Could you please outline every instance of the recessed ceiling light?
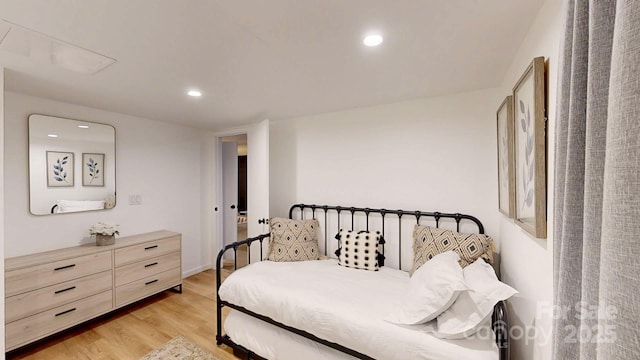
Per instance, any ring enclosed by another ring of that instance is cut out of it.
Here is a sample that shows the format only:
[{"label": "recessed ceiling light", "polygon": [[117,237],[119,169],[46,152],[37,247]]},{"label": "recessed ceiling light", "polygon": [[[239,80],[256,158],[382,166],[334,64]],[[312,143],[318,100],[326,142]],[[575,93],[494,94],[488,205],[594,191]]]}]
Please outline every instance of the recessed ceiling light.
[{"label": "recessed ceiling light", "polygon": [[380,45],[383,41],[383,37],[381,35],[377,34],[373,34],[365,37],[363,41],[364,44],[371,47]]},{"label": "recessed ceiling light", "polygon": [[203,94],[199,91],[197,90],[190,90],[186,93],[190,96],[195,97],[199,97]]},{"label": "recessed ceiling light", "polygon": [[55,134],[49,134],[47,136],[52,138],[56,138],[59,136]]},{"label": "recessed ceiling light", "polygon": [[78,128],[87,129],[90,127],[87,125],[78,125]]}]

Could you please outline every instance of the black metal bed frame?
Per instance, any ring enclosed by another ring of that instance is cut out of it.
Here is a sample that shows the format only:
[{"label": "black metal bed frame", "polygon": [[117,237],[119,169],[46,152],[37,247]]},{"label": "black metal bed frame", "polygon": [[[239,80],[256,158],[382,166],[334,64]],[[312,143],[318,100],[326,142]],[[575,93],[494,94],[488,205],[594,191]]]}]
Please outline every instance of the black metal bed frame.
[{"label": "black metal bed frame", "polygon": [[[329,235],[327,229],[329,211],[337,213],[337,228],[340,229],[341,214],[351,215],[351,230],[354,230],[356,215],[364,216],[367,230],[369,230],[370,214],[379,214],[381,218],[381,232],[384,239],[386,216],[395,216],[398,220],[398,268],[402,269],[402,218],[413,216],[419,225],[421,218],[430,218],[435,220],[435,226],[439,228],[441,219],[453,219],[456,224],[456,230],[460,232],[460,224],[463,219],[473,222],[478,228],[478,233],[484,234],[484,225],[474,216],[457,213],[448,213],[381,209],[320,205],[294,204],[289,211],[289,218],[292,219],[297,208],[301,220],[305,218],[305,209],[315,220],[317,211],[324,215],[324,230],[325,254],[327,256]],[[247,245],[247,262],[251,263],[251,244],[257,241],[260,246],[260,261],[264,260],[263,251],[263,242],[271,236],[267,233],[227,245],[219,252],[216,261],[217,317],[217,330],[216,341],[217,345],[225,344],[233,348],[236,355],[241,356],[247,359],[264,360],[263,358],[242,346],[232,341],[230,337],[222,332],[222,308],[226,306],[301,336],[360,359],[373,360],[373,358],[349,348],[317,337],[309,333],[278,322],[268,317],[258,314],[247,309],[222,300],[218,294],[221,284],[221,270],[223,266],[223,255],[229,250],[234,250],[234,270],[237,269],[237,251],[240,246]],[[499,360],[509,360],[509,325],[505,301],[501,301],[495,305],[491,319],[491,323],[499,353]],[[384,258],[384,240],[381,245],[381,253]]]}]

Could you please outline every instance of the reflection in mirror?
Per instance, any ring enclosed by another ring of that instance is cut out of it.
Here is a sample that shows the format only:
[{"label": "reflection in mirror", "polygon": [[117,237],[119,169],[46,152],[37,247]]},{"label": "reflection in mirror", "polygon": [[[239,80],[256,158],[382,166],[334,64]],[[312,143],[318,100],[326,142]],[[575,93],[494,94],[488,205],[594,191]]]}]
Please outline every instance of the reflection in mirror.
[{"label": "reflection in mirror", "polygon": [[30,212],[35,215],[43,215],[109,209],[115,207],[115,130],[113,126],[35,114],[29,115],[29,148]]}]

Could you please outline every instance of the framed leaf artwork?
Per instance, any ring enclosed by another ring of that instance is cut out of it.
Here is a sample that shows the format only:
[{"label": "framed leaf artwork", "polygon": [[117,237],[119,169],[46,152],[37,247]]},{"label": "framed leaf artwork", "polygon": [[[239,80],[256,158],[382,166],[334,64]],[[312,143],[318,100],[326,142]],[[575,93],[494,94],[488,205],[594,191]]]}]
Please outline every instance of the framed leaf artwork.
[{"label": "framed leaf artwork", "polygon": [[525,230],[538,238],[546,238],[546,133],[544,57],[534,58],[513,89],[513,95],[515,118],[515,135],[514,139],[515,157],[515,221]]},{"label": "framed leaf artwork", "polygon": [[514,173],[514,120],[513,97],[508,95],[496,111],[497,125],[497,148],[498,152],[497,156],[498,164],[498,200],[500,212],[509,217],[513,218],[515,214],[515,185],[513,177]]},{"label": "framed leaf artwork", "polygon": [[91,186],[100,187],[105,186],[104,177],[104,170],[105,154],[97,153],[83,153],[82,156],[83,180],[83,186]]},{"label": "framed leaf artwork", "polygon": [[74,153],[70,152],[46,151],[47,183],[47,187],[74,187]]}]

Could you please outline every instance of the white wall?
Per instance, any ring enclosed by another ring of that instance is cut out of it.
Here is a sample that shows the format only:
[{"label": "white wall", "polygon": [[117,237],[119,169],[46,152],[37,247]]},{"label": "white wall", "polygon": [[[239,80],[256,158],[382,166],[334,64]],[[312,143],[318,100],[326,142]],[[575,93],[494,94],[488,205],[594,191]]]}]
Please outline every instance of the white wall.
[{"label": "white wall", "polygon": [[[0,166],[0,192],[0,243],[5,243],[5,230],[4,211],[5,207],[4,202],[4,140],[4,99],[5,95],[4,86],[4,68],[0,65]],[[3,354],[1,358],[4,358],[5,348],[5,335],[4,326],[0,326],[0,354]],[[4,301],[5,297],[4,292],[4,276],[0,276],[0,309],[4,309]],[[5,255],[4,247],[0,245],[0,273],[4,274],[4,261]],[[4,324],[4,311],[0,311],[0,324]]]},{"label": "white wall", "polygon": [[502,245],[502,279],[517,289],[521,293],[510,300],[509,314],[511,323],[529,330],[528,335],[519,340],[515,340],[512,352],[512,359],[551,359],[551,318],[538,310],[547,308],[552,303],[553,283],[553,231],[552,216],[553,212],[554,158],[554,139],[556,119],[556,96],[560,38],[562,33],[562,2],[555,0],[548,0],[542,7],[504,78],[501,88],[501,97],[494,99],[495,108],[499,105],[506,95],[510,94],[514,85],[534,57],[543,56],[548,59],[547,73],[548,79],[548,104],[547,109],[548,119],[547,132],[548,136],[547,217],[548,224],[547,231],[548,236],[546,240],[536,239],[524,231],[512,221],[504,216],[499,215],[499,234]]},{"label": "white wall", "polygon": [[276,216],[282,216],[287,217],[289,207],[296,202],[297,174],[297,125],[295,121],[271,121],[269,129],[269,182],[270,186],[269,191],[269,214],[271,217]]},{"label": "white wall", "polygon": [[[206,230],[212,226],[204,210],[210,206],[209,197],[201,198],[202,182],[211,182],[212,172],[206,165],[210,163],[207,152],[210,133],[191,128],[14,93],[6,92],[5,123],[5,200],[5,257],[11,257],[71,246],[90,241],[88,228],[98,221],[120,224],[121,236],[163,229],[177,231],[183,233],[183,274],[195,273],[211,265],[210,233]],[[37,113],[109,124],[116,128],[116,159],[117,205],[113,210],[46,216],[32,216],[28,210],[28,153],[27,120],[30,113]],[[142,205],[129,206],[128,197],[132,194],[141,194]]]},{"label": "white wall", "polygon": [[[203,132],[200,151],[201,153],[200,159],[201,177],[200,192],[201,202],[200,202],[202,218],[201,227],[202,245],[200,257],[201,267],[202,270],[213,267],[218,248],[216,241],[217,235],[215,231],[217,226],[216,217],[214,210],[216,198],[215,189],[216,149],[216,139],[213,133]],[[196,273],[198,269],[194,269],[188,274]]]},{"label": "white wall", "polygon": [[[286,216],[288,208],[293,202],[415,210],[468,213],[477,217],[484,223],[488,235],[496,237],[498,248],[497,176],[495,114],[496,106],[494,100],[499,94],[498,89],[487,89],[482,91],[351,110],[274,122],[270,129],[271,216]],[[387,260],[394,264],[397,260],[388,256]],[[403,265],[408,263],[403,254]]]}]

